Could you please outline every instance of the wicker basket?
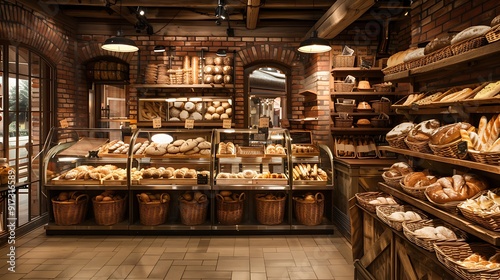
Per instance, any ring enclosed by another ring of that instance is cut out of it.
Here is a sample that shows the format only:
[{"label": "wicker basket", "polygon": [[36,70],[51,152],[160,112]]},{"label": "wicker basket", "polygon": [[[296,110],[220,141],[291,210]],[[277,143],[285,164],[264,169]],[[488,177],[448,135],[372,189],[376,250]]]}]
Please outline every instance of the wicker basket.
[{"label": "wicker basket", "polygon": [[443,59],[446,58],[453,56],[453,54],[451,46],[446,46],[423,57],[424,61],[422,62],[422,66],[424,65],[433,63]]},{"label": "wicker basket", "polygon": [[277,195],[276,194],[276,199],[266,199],[266,194],[258,194],[255,196],[256,202],[256,210],[257,218],[258,222],[264,225],[277,225],[282,223],[284,218],[286,199],[286,195],[282,193]]},{"label": "wicker basket", "polygon": [[88,198],[88,194],[81,194],[76,197],[74,202],[64,201],[57,201],[56,198],[52,198],[52,205],[55,222],[58,225],[66,226],[79,224],[84,221],[87,212]]},{"label": "wicker basket", "polygon": [[481,36],[477,37],[462,41],[450,46],[454,55],[457,55],[485,45],[487,44],[487,41],[485,36]]},{"label": "wicker basket", "polygon": [[[448,242],[465,241],[467,238],[467,234],[463,231],[457,228],[447,224],[443,221],[438,219],[432,220],[423,220],[415,222],[403,222],[403,232],[407,239],[418,246],[423,248],[428,251],[434,252],[434,248],[433,244],[437,242]],[[439,239],[425,238],[419,237],[415,235],[415,231],[421,229],[425,227],[437,227],[439,226],[443,226],[449,229],[454,232],[457,237],[457,240],[449,239]]]},{"label": "wicker basket", "polygon": [[[445,211],[456,215],[457,213],[458,215],[459,211],[457,207],[459,204],[463,202],[464,201],[452,201],[445,203],[437,203],[429,199],[429,194],[428,196],[427,191],[424,191],[425,195],[427,199],[432,205]],[[468,199],[474,199],[488,192],[486,191],[488,190],[483,190],[478,192],[478,193]]]},{"label": "wicker basket", "polygon": [[400,184],[400,186],[403,190],[405,192],[412,196],[421,200],[426,201],[427,199],[426,194],[425,196],[425,191],[427,188],[427,186],[419,188],[414,188],[405,186],[403,183],[403,179],[401,179]]},{"label": "wicker basket", "polygon": [[337,92],[352,92],[353,89],[355,84],[353,83],[346,83],[342,81],[335,81],[334,84],[334,91]]},{"label": "wicker basket", "polygon": [[386,97],[382,97],[380,100],[372,101],[372,108],[373,108],[375,113],[382,113],[389,114],[390,112],[391,105],[391,101],[387,98]]},{"label": "wicker basket", "polygon": [[343,127],[348,128],[352,127],[353,122],[353,118],[351,117],[350,117],[346,119],[338,117],[335,117],[334,127]]},{"label": "wicker basket", "polygon": [[334,58],[334,67],[354,67],[355,61],[355,56],[353,55],[336,55]]},{"label": "wicker basket", "polygon": [[488,42],[488,43],[492,43],[496,41],[500,40],[500,25],[497,25],[493,27],[492,28],[485,36]]},{"label": "wicker basket", "polygon": [[441,242],[433,244],[438,260],[451,270],[464,279],[469,280],[495,280],[500,279],[500,268],[491,269],[483,268],[485,269],[467,268],[459,264],[458,261],[462,261],[466,258],[475,253],[485,257],[487,259],[496,254],[500,253],[500,249],[492,245],[484,243],[449,242]]},{"label": "wicker basket", "polygon": [[405,63],[401,63],[390,67],[385,67],[387,68],[382,69],[382,72],[386,75],[398,73],[406,70],[406,66]]},{"label": "wicker basket", "polygon": [[181,219],[181,224],[189,226],[199,225],[205,223],[207,216],[207,211],[209,202],[205,194],[198,200],[188,201],[184,199],[179,199],[180,204],[179,207]]},{"label": "wicker basket", "polygon": [[323,218],[324,210],[324,197],[323,193],[319,192],[315,194],[315,200],[310,202],[311,201],[306,201],[298,197],[294,197],[293,199],[295,203],[295,217],[299,223],[308,226],[313,226],[321,224]]},{"label": "wicker basket", "polygon": [[[357,200],[358,203],[365,209],[370,212],[375,213],[376,211],[376,206],[381,206],[395,205],[393,204],[371,204],[370,201],[375,200],[379,197],[390,197],[394,199],[392,196],[386,193],[382,192],[365,192],[361,193],[356,193],[355,196]],[[397,202],[399,201],[394,200]]]},{"label": "wicker basket", "polygon": [[392,147],[402,149],[408,149],[408,147],[405,142],[404,139],[406,138],[406,134],[402,135],[401,135],[392,139],[387,139],[386,137],[386,140],[389,144]]},{"label": "wicker basket", "polygon": [[426,60],[425,56],[420,58],[415,59],[405,62],[405,68],[408,70],[420,67],[424,65],[425,65]]},{"label": "wicker basket", "polygon": [[462,141],[463,140],[459,139],[455,141],[447,144],[441,145],[435,145],[429,142],[429,146],[435,155],[436,155],[444,157],[453,158],[463,159],[467,156],[467,152],[463,153],[459,153],[459,145]]},{"label": "wicker basket", "polygon": [[419,214],[422,219],[426,219],[428,218],[426,214],[424,214],[421,210],[408,205],[399,205],[395,206],[377,206],[376,209],[376,213],[377,215],[381,220],[392,228],[398,231],[402,231],[402,222],[397,221],[393,221],[388,218],[392,213],[397,212],[403,212],[412,211],[418,214]]},{"label": "wicker basket", "polygon": [[382,173],[382,177],[387,185],[388,185],[394,188],[401,189],[400,181],[404,178],[404,176],[392,177],[388,177],[383,174],[385,173]]},{"label": "wicker basket", "polygon": [[[141,201],[139,193],[137,196],[139,203],[139,209],[140,223],[143,225],[150,226],[159,225],[165,223],[169,207],[170,197],[167,193],[162,193],[160,197],[160,201],[156,202],[145,202]],[[163,202],[164,199],[167,202]]]},{"label": "wicker basket", "polygon": [[381,128],[388,127],[390,124],[390,120],[388,119],[381,119],[377,117],[374,117],[370,119],[371,125],[376,128]]},{"label": "wicker basket", "polygon": [[225,225],[236,225],[241,223],[243,215],[245,193],[241,193],[237,200],[231,201],[225,201],[222,195],[218,194],[216,195],[217,215],[217,219],[220,224]]},{"label": "wicker basket", "polygon": [[374,88],[375,92],[391,92],[392,90],[392,85],[388,84],[374,84],[372,87]]},{"label": "wicker basket", "polygon": [[481,152],[473,150],[468,150],[469,155],[474,161],[486,164],[495,165],[497,166],[500,165],[500,152]]},{"label": "wicker basket", "polygon": [[422,153],[433,154],[433,152],[429,146],[429,142],[427,139],[426,141],[412,142],[405,138],[404,141],[405,143],[411,151],[419,152]]},{"label": "wicker basket", "polygon": [[[465,207],[462,207],[463,203],[461,203],[456,206],[460,211],[467,219],[472,221],[488,229],[495,231],[500,231],[500,213],[492,213],[476,212]],[[492,190],[488,190],[498,194],[500,193],[500,187]]]},{"label": "wicker basket", "polygon": [[127,197],[125,194],[125,197],[119,200],[107,201],[96,201],[94,197],[92,200],[93,204],[94,215],[96,224],[101,225],[109,226],[120,222],[124,220],[125,216],[126,208],[127,204]]}]

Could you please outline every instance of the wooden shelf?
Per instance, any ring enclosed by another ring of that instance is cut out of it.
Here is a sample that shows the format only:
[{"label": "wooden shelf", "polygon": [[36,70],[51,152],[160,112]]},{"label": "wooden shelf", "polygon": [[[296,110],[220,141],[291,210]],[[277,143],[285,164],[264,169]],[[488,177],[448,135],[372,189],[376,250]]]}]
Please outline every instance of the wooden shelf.
[{"label": "wooden shelf", "polygon": [[174,88],[188,88],[199,89],[220,88],[234,89],[234,84],[201,84],[181,85],[161,84],[134,84],[130,87],[136,88],[151,89]]},{"label": "wooden shelf", "polygon": [[339,127],[332,127],[330,131],[334,134],[338,133],[357,134],[377,134],[386,133],[392,129],[393,128],[362,128],[354,127],[349,128]]},{"label": "wooden shelf", "polygon": [[436,208],[427,202],[412,197],[402,191],[389,186],[383,183],[379,183],[379,189],[382,191],[392,195],[436,217],[443,220],[452,225],[468,233],[480,238],[486,242],[496,246],[500,246],[500,232],[491,231],[464,218],[444,211]]},{"label": "wooden shelf", "polygon": [[500,166],[495,166],[471,161],[452,158],[443,157],[431,154],[427,154],[404,149],[400,149],[388,146],[379,146],[379,150],[384,150],[419,158],[424,159],[455,165],[469,168],[479,170],[496,174],[500,174]]},{"label": "wooden shelf", "polygon": [[[379,116],[380,114],[381,113],[371,112],[354,112],[350,113],[347,113],[348,115],[353,116]],[[343,113],[334,112],[336,113],[331,113],[331,116],[338,116]],[[395,113],[390,113],[387,115],[395,115]]]},{"label": "wooden shelf", "polygon": [[[500,42],[495,42],[485,46],[457,55],[446,58],[433,63],[422,66],[417,68],[404,71],[398,73],[385,75],[384,79],[385,81],[400,82],[409,82],[413,79],[413,82],[432,78],[435,74],[444,75],[451,72],[456,72],[462,69],[469,69],[469,64],[477,64],[479,61],[483,67],[487,64],[498,64],[498,54],[500,54]],[[470,68],[473,72],[474,67]]]},{"label": "wooden shelf", "polygon": [[[218,127],[222,128],[223,121],[221,120],[219,121],[195,121],[194,125],[195,129],[197,127]],[[170,121],[172,122],[163,121],[162,123],[162,127],[177,127],[184,128],[186,122],[182,121]],[[138,120],[137,125],[141,127],[152,127],[152,121],[139,121]],[[232,127],[234,127],[235,123],[232,123]]]},{"label": "wooden shelf", "polygon": [[357,91],[347,92],[336,92],[332,89],[330,93],[333,96],[404,96],[408,95],[407,93],[393,92],[361,92]]}]

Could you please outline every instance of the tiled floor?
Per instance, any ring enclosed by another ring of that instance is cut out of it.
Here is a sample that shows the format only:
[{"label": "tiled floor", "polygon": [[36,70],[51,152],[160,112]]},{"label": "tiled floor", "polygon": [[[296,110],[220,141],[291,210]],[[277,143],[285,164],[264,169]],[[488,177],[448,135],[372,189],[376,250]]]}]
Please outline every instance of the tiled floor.
[{"label": "tiled floor", "polygon": [[186,236],[46,236],[44,230],[40,228],[31,233],[16,240],[16,273],[8,272],[6,245],[0,249],[0,280],[23,279],[166,279],[170,280],[185,279],[193,280],[202,279],[253,280],[294,279],[329,279],[342,280],[353,279],[353,269],[350,247],[346,241],[337,234],[312,236],[308,235],[244,236],[214,236],[210,237]]}]

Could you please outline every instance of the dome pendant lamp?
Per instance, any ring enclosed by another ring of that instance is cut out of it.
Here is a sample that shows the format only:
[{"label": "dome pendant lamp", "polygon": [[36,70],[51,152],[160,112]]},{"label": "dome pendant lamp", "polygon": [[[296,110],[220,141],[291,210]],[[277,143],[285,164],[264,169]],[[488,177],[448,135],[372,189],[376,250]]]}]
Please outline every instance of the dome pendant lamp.
[{"label": "dome pendant lamp", "polygon": [[134,41],[128,38],[123,37],[122,32],[123,31],[117,31],[117,36],[106,39],[105,43],[100,47],[103,49],[108,51],[121,52],[135,52],[139,49],[136,45]]},{"label": "dome pendant lamp", "polygon": [[299,52],[306,53],[320,53],[327,52],[331,50],[331,47],[328,40],[320,38],[318,38],[318,32],[314,31],[311,36],[311,37],[301,42],[300,46],[298,49]]}]

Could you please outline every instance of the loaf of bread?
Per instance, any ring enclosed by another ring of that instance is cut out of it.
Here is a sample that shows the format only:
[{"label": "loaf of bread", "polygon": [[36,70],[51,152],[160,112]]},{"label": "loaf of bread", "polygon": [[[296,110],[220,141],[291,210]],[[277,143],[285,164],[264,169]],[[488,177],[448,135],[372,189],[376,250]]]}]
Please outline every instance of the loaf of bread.
[{"label": "loaf of bread", "polygon": [[417,93],[413,94],[410,94],[402,105],[404,106],[408,106],[422,98],[425,94],[423,93]]},{"label": "loaf of bread", "polygon": [[468,123],[464,122],[458,122],[460,123],[455,123],[443,126],[435,130],[430,139],[430,143],[434,145],[443,145],[451,143],[457,140],[461,139],[460,129],[468,130],[472,126]]},{"label": "loaf of bread", "polygon": [[471,88],[464,88],[466,89],[459,90],[455,92],[450,93],[444,96],[441,96],[439,101],[442,102],[447,102],[458,101],[466,99],[472,95],[473,91]]},{"label": "loaf of bread", "polygon": [[500,91],[500,81],[498,81],[496,82],[490,83],[478,92],[477,92],[473,98],[474,99],[484,99],[493,97],[499,93]]},{"label": "loaf of bread", "polygon": [[437,180],[436,176],[429,175],[425,172],[412,172],[408,174],[403,178],[403,183],[405,187],[412,188],[423,188],[428,186],[436,182]]},{"label": "loaf of bread", "polygon": [[428,186],[425,192],[429,200],[436,203],[445,203],[453,201],[462,201],[470,198],[474,196],[479,192],[488,188],[488,185],[486,181],[472,174],[457,175],[450,177],[444,177],[439,179],[434,183]]},{"label": "loaf of bread", "polygon": [[493,27],[499,24],[500,24],[500,15],[499,15],[495,17],[491,22],[490,26]]},{"label": "loaf of bread", "polygon": [[410,166],[405,162],[397,162],[392,165],[388,170],[383,173],[384,176],[390,178],[395,178],[405,176],[413,171],[412,167]]},{"label": "loaf of bread", "polygon": [[416,49],[415,49],[410,52],[408,52],[403,60],[405,62],[417,59],[424,57],[424,48],[418,48]]},{"label": "loaf of bread", "polygon": [[413,47],[413,48],[406,49],[408,50],[398,52],[391,56],[389,58],[387,62],[387,67],[391,67],[399,64],[404,63],[404,60],[407,54],[415,50],[416,48]]},{"label": "loaf of bread", "polygon": [[424,54],[426,55],[439,50],[450,45],[451,44],[451,40],[453,37],[453,35],[450,35],[439,38],[436,38],[429,42],[424,49]]},{"label": "loaf of bread", "polygon": [[[474,150],[486,152],[492,151],[496,151],[500,150],[500,140],[498,140],[500,136],[500,115],[493,115],[488,122],[487,116],[482,116],[479,123],[477,135],[478,141],[474,146]],[[471,135],[472,133],[468,134]]]},{"label": "loaf of bread", "polygon": [[412,122],[403,122],[395,127],[390,131],[386,134],[386,139],[393,139],[402,136],[406,136],[409,132],[414,126],[414,123]]},{"label": "loaf of bread", "polygon": [[472,26],[468,28],[465,29],[457,34],[456,35],[451,41],[452,45],[460,42],[465,40],[484,35],[492,28],[489,26],[483,25],[479,25],[477,26]]},{"label": "loaf of bread", "polygon": [[434,132],[434,131],[440,127],[440,123],[439,120],[435,119],[429,119],[431,120],[427,120],[423,121],[410,130],[407,136],[407,140],[411,142],[417,142],[428,141]]}]

